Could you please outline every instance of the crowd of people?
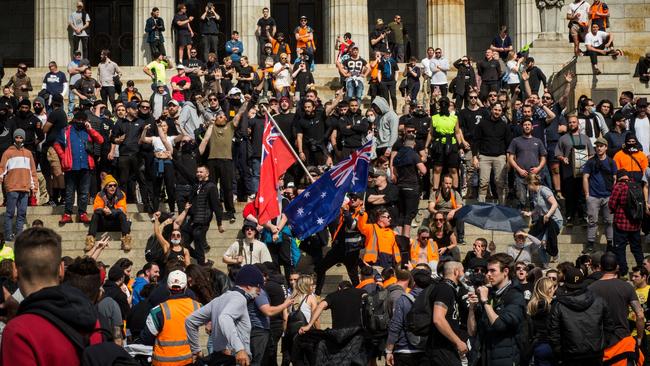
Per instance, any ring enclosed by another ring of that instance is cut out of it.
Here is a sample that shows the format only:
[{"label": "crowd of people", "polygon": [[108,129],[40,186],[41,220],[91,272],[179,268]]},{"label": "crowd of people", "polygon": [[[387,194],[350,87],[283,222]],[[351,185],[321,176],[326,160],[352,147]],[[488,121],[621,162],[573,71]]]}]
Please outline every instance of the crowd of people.
[{"label": "crowd of people", "polygon": [[[568,105],[575,75],[564,73],[561,90],[550,90],[544,73],[526,51],[515,52],[507,27],[502,27],[478,63],[465,56],[451,63],[440,48],[429,47],[423,60],[404,58],[405,29],[399,14],[388,25],[380,18],[370,36],[371,61],[366,61],[349,33],[337,38],[337,64],[341,86],[332,100],[321,100],[314,83],[316,39],[306,16],[292,33],[281,33],[266,7],[255,26],[259,53],[248,58],[235,30],[222,53],[216,40],[222,16],[208,3],[195,31],[184,3],[172,20],[178,57],[176,64],[165,55],[164,22],[155,7],[145,25],[153,60],[142,69],[151,80],[151,90],[138,90],[130,79],[122,89],[120,68],[103,49],[96,68],[88,60],[89,17],[81,1],[69,19],[76,45],[65,75],[52,60],[37,97],[30,99],[33,86],[22,63],[0,96],[0,179],[5,214],[0,256],[2,341],[0,362],[13,365],[78,365],[83,359],[159,365],[278,365],[375,364],[382,358],[387,365],[573,365],[626,364],[648,349],[646,318],[650,259],[643,254],[641,235],[650,229],[649,179],[650,129],[648,101],[624,90],[616,103],[579,96],[576,106]],[[366,192],[349,192],[337,218],[321,231],[297,241],[285,214],[260,224],[256,195],[259,189],[264,129],[272,118],[300,160],[279,179],[282,208],[331,168],[373,139],[371,168]],[[476,200],[516,207],[531,223],[529,230],[516,232],[505,252],[497,252],[495,243],[479,237],[464,254],[465,229],[458,210]],[[600,0],[589,6],[584,0],[571,4],[567,19],[577,54],[590,55],[597,74],[597,55],[618,55],[607,29],[606,5]],[[89,225],[83,257],[62,257],[62,237],[37,219],[24,231],[28,205],[64,206],[60,227],[75,221]],[[100,259],[113,231],[121,233],[121,249],[127,253],[133,248],[129,207],[141,207],[153,223],[142,269],[136,271],[127,257],[107,266]],[[221,234],[225,231],[223,221],[242,222],[241,231],[220,258],[227,271],[216,269],[207,235],[214,219]],[[560,232],[575,225],[588,227],[582,254],[573,262],[558,262]],[[325,289],[328,269],[343,263],[349,277],[328,294]],[[321,329],[323,311],[331,310],[331,329]],[[629,244],[636,263],[629,271],[625,251]],[[208,332],[208,344],[200,344],[199,328]],[[595,245],[605,236],[605,254]],[[453,67],[458,74],[450,81],[447,74]],[[286,39],[295,36],[295,50]],[[306,256],[310,265],[298,265]]]}]

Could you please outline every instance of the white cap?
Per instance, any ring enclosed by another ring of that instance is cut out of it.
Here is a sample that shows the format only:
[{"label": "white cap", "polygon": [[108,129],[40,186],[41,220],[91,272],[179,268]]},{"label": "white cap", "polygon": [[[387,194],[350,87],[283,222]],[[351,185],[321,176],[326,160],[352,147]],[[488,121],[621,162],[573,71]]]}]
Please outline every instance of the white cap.
[{"label": "white cap", "polygon": [[186,67],[184,65],[180,64],[179,63],[176,67],[176,69],[186,69]]},{"label": "white cap", "polygon": [[185,273],[179,270],[176,270],[169,273],[167,281],[167,285],[169,289],[176,288],[174,287],[181,289],[185,289],[187,285],[187,277]]},{"label": "white cap", "polygon": [[228,93],[228,95],[242,94],[240,93],[242,93],[240,89],[236,87],[232,87]]}]

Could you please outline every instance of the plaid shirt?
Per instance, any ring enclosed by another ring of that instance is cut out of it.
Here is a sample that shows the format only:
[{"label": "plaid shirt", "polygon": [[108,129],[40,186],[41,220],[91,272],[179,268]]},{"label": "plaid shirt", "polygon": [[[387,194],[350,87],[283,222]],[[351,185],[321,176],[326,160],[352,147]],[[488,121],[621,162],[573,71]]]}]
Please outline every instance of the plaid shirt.
[{"label": "plaid shirt", "polygon": [[627,196],[629,188],[627,182],[617,182],[614,186],[609,201],[609,207],[614,215],[614,223],[619,230],[632,232],[635,231],[639,231],[641,227],[641,222],[630,221],[625,211]]}]

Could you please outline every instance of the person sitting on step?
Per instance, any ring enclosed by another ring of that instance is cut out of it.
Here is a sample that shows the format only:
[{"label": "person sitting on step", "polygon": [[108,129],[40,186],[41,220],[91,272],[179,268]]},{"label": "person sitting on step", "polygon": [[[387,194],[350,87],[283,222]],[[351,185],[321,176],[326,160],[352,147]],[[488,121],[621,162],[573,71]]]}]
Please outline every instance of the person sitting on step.
[{"label": "person sitting on step", "polygon": [[121,249],[127,252],[131,250],[131,243],[132,241],[130,223],[127,216],[127,207],[126,194],[119,188],[116,179],[111,175],[106,175],[102,181],[101,185],[102,189],[95,197],[93,205],[93,212],[88,231],[85,243],[85,251],[89,251],[93,248],[95,241],[95,237],[98,231],[109,231],[120,230],[122,234],[121,241]]}]

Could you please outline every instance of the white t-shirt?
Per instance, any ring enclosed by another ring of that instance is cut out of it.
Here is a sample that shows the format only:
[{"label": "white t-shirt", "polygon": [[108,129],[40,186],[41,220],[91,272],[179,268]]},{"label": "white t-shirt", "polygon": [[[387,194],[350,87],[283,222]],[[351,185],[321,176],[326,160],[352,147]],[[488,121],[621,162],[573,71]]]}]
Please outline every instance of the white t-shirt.
[{"label": "white t-shirt", "polygon": [[[447,85],[447,76],[446,74],[449,69],[449,61],[445,58],[441,58],[439,59],[434,57],[429,61],[431,73],[432,73],[431,82],[432,85]],[[436,71],[436,67],[441,70]]]},{"label": "white t-shirt", "polygon": [[[274,73],[280,71],[275,77],[275,85],[278,87],[289,87],[292,83],[292,78],[290,70],[290,66],[288,63],[283,65],[279,62],[274,65],[273,70]],[[289,69],[285,68],[286,65]]]},{"label": "white t-shirt", "polygon": [[569,7],[568,15],[572,16],[578,13],[580,14],[577,20],[580,23],[584,24],[588,23],[588,13],[590,8],[590,4],[586,1],[580,1],[582,2],[575,3],[575,2],[570,4]]},{"label": "white t-shirt", "polygon": [[597,48],[606,43],[608,35],[608,33],[604,31],[598,31],[595,35],[591,32],[587,33],[585,36],[585,45],[590,45],[593,47]]},{"label": "white t-shirt", "polygon": [[512,60],[507,62],[507,67],[509,72],[507,80],[507,84],[519,84],[520,82],[519,78],[518,71],[519,70],[515,71],[512,69],[517,67],[517,62],[516,60]]},{"label": "white t-shirt", "polygon": [[[87,12],[85,15],[85,20],[82,20],[82,12],[74,11],[69,17],[68,21],[73,24],[76,28],[81,28],[86,22],[90,22],[91,21],[90,17]],[[73,34],[79,37],[84,37],[88,36],[88,34],[84,28],[81,33],[77,34]],[[85,54],[84,57],[86,56]]]},{"label": "white t-shirt", "polygon": [[636,133],[637,140],[642,146],[643,150],[646,155],[650,154],[650,122],[647,116],[642,119],[637,117],[634,124],[635,133]]},{"label": "white t-shirt", "polygon": [[[153,136],[155,137],[152,137],[152,145],[155,153],[156,152],[162,152],[166,151],[166,149],[160,137],[157,136]],[[167,136],[167,140],[172,147],[173,150],[174,140],[174,136]]]}]

